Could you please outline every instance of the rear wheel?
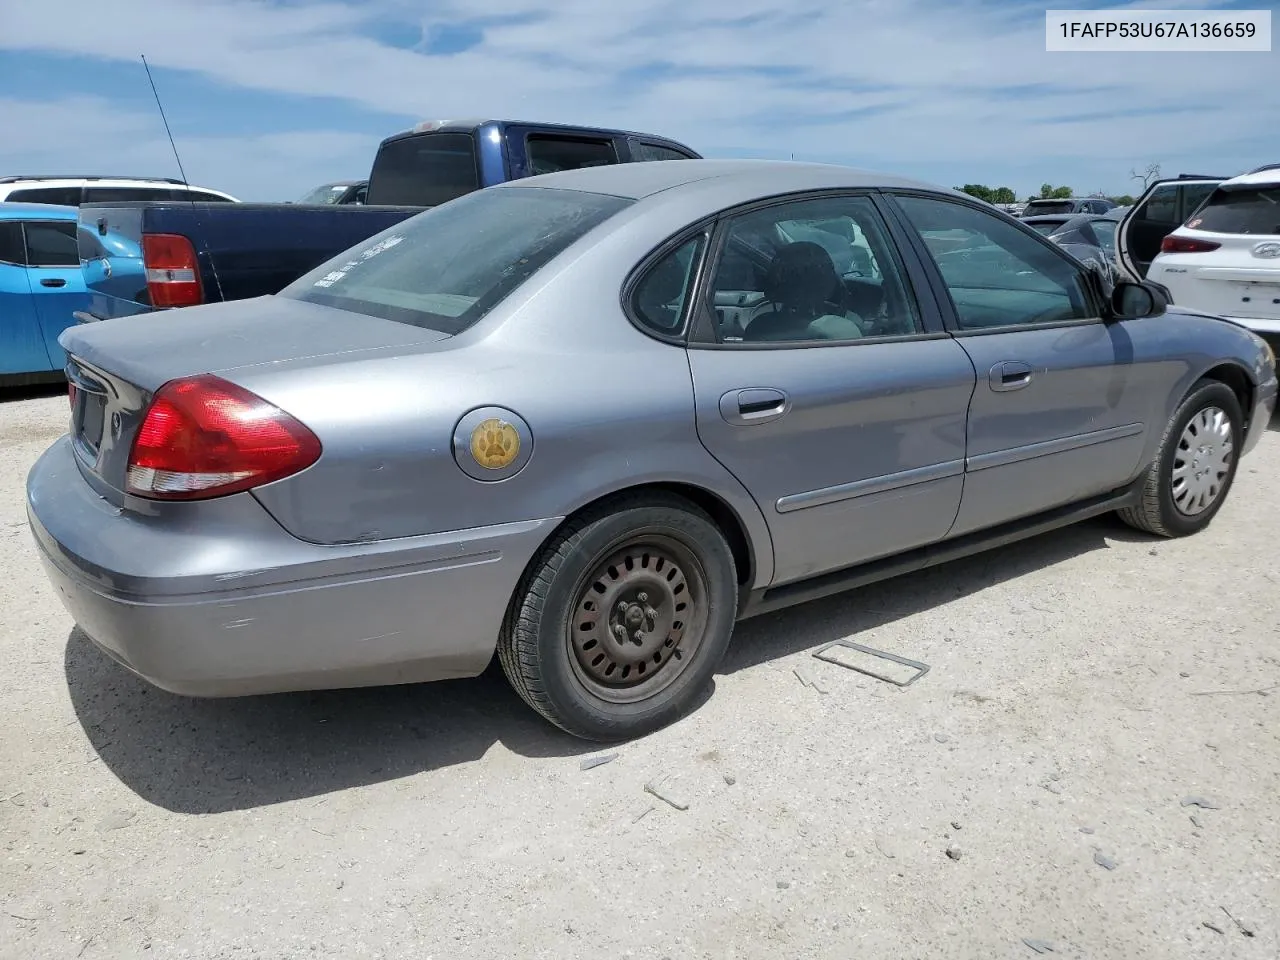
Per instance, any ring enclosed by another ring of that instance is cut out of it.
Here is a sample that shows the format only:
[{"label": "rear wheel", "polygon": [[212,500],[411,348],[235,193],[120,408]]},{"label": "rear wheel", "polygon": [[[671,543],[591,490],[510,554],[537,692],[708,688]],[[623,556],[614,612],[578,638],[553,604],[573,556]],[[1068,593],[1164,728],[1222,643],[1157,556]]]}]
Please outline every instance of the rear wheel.
[{"label": "rear wheel", "polygon": [[529,705],[548,720],[576,737],[605,741],[628,739],[659,729],[683,715],[707,685],[728,644],[736,615],[737,581],[731,550],[720,530],[704,512],[677,497],[662,495],[620,499],[572,522],[538,555],[513,601],[498,646],[499,661],[512,686]]},{"label": "rear wheel", "polygon": [[1231,389],[1218,381],[1202,380],[1195,384],[1169,423],[1156,456],[1145,473],[1140,504],[1118,511],[1123,521],[1136,528],[1165,537],[1185,536],[1203,530],[1221,507],[1233,482],[1243,438],[1243,417],[1239,401]]}]

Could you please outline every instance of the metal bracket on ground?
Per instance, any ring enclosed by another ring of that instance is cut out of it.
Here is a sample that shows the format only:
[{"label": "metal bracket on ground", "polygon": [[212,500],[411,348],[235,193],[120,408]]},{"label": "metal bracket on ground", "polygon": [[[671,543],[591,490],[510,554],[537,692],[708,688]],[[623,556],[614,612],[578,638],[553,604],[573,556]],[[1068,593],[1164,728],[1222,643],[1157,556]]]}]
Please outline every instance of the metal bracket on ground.
[{"label": "metal bracket on ground", "polygon": [[[858,672],[876,679],[902,687],[907,687],[923,677],[931,669],[928,665],[883,651],[877,650],[846,640],[838,640],[821,648],[812,655],[817,659]],[[837,647],[852,650],[869,656],[886,660],[916,670],[907,680],[900,680],[851,663],[831,655],[829,651]]]}]

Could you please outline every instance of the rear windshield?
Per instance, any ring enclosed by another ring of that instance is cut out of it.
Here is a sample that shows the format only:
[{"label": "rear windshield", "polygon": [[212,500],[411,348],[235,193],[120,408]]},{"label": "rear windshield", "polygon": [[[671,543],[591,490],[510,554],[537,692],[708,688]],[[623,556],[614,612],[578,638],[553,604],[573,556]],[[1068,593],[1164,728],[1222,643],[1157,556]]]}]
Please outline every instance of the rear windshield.
[{"label": "rear windshield", "polygon": [[1071,201],[1057,201],[1041,202],[1037,201],[1028,204],[1024,211],[1024,216],[1053,214],[1074,212],[1075,206]]},{"label": "rear windshield", "polygon": [[366,203],[373,205],[432,206],[442,204],[479,188],[480,184],[474,138],[467,133],[428,133],[387,142],[379,148],[371,171]]},{"label": "rear windshield", "polygon": [[1248,188],[1218,188],[1186,224],[1188,228],[1219,233],[1280,235],[1280,185]]},{"label": "rear windshield", "polygon": [[279,295],[455,335],[475,323],[523,282],[564,249],[634,201],[616,197],[565,190],[516,187],[496,187],[475,192],[411,218],[359,244],[290,284]]}]

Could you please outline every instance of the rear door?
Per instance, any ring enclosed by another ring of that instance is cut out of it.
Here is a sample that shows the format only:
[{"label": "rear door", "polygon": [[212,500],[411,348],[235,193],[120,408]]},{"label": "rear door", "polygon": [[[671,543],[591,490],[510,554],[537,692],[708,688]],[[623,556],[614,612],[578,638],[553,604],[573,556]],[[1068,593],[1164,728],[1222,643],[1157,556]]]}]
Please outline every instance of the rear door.
[{"label": "rear door", "polygon": [[66,358],[57,337],[68,327],[78,323],[74,314],[87,306],[88,298],[79,258],[77,242],[77,223],[73,221],[41,221],[29,220],[23,222],[30,287],[34,297],[36,313],[50,364],[55,370],[65,366]]},{"label": "rear door", "polygon": [[22,225],[19,221],[0,221],[0,375],[17,374],[48,370],[51,366],[38,318],[28,275]]},{"label": "rear door", "polygon": [[777,201],[727,217],[720,224],[696,313],[702,325],[689,344],[688,357],[694,385],[696,425],[703,445],[750,491],[768,522],[775,552],[775,585],[792,582],[942,540],[954,522],[962,488],[965,417],[974,388],[973,368],[962,348],[942,330],[936,305],[916,261],[900,255],[894,232],[870,195],[841,193]]},{"label": "rear door", "polygon": [[1121,273],[1131,280],[1145,280],[1152,262],[1159,253],[1164,237],[1184,223],[1221,181],[1213,178],[1158,181],[1153,183],[1125,214],[1116,232],[1116,260]]}]

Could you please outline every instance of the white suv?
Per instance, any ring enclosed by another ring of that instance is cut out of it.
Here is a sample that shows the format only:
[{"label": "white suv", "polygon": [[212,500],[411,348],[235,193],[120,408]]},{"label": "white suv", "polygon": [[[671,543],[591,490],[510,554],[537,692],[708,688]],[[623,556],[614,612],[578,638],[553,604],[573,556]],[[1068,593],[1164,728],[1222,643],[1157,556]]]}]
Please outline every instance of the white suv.
[{"label": "white suv", "polygon": [[177,200],[203,202],[237,202],[235,198],[223,192],[201,187],[188,187],[178,180],[157,178],[60,177],[44,176],[0,176],[0,202],[6,201],[78,206],[84,203]]},{"label": "white suv", "polygon": [[1167,287],[1177,305],[1227,317],[1259,333],[1280,334],[1280,165],[1273,165],[1221,182],[1181,226],[1165,236],[1146,277]]}]

